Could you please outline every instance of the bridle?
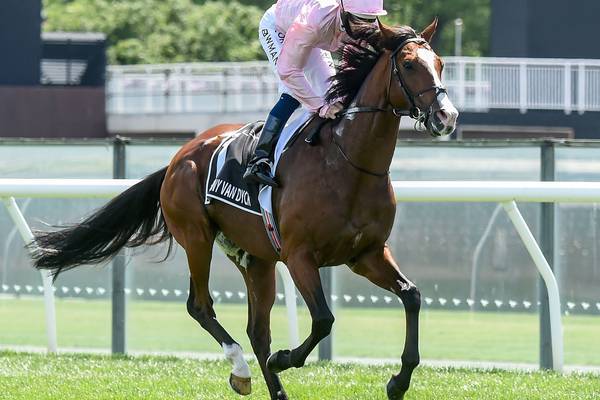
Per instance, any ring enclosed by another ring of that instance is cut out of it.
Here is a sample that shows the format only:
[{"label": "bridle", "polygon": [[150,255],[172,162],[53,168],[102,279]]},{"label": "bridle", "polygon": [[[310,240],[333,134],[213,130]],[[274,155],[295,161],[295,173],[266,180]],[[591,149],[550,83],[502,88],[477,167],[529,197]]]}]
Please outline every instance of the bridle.
[{"label": "bridle", "polygon": [[[397,79],[405,94],[411,103],[410,116],[415,119],[425,128],[433,110],[433,105],[441,93],[447,94],[447,90],[445,87],[436,85],[421,91],[415,94],[411,93],[404,79],[398,66],[396,56],[407,44],[412,43],[425,44],[428,42],[424,39],[419,37],[405,40],[398,47],[391,55],[392,68],[392,72]],[[421,98],[422,96],[430,91],[434,91],[435,95],[434,98],[427,108],[426,112],[423,112],[416,104],[415,100]],[[389,96],[390,84],[388,87],[388,103],[390,103]]]},{"label": "bridle", "polygon": [[[345,116],[358,113],[385,112],[392,112],[396,117],[409,116],[416,120],[415,125],[416,130],[421,131],[425,131],[429,119],[433,111],[433,107],[440,94],[447,93],[447,89],[442,86],[434,85],[417,93],[413,93],[406,84],[396,59],[398,54],[404,47],[410,43],[424,44],[428,43],[423,37],[414,37],[403,41],[390,55],[392,67],[390,74],[387,90],[387,103],[386,108],[371,106],[359,106],[351,107],[339,113],[339,117]],[[395,77],[409,101],[411,106],[409,110],[404,110],[392,104],[390,98],[390,90],[393,77]],[[371,172],[353,163],[337,141],[335,139],[335,134],[332,134],[332,140],[346,161],[353,167],[361,172],[372,176],[381,177],[389,175],[389,171],[382,173]],[[416,99],[420,98],[425,94],[432,91],[435,92],[434,98],[424,113],[416,104]]]},{"label": "bridle", "polygon": [[[341,112],[342,116],[351,114],[367,112],[391,112],[398,117],[405,116],[409,116],[416,120],[415,129],[421,131],[425,130],[428,121],[433,111],[433,106],[440,94],[447,93],[447,89],[442,86],[434,85],[415,94],[409,89],[398,65],[397,60],[397,55],[404,47],[410,43],[424,44],[428,43],[423,37],[414,37],[404,41],[392,52],[390,56],[392,67],[387,89],[387,107],[383,108],[371,106],[361,106],[351,107]],[[393,105],[390,99],[390,93],[392,77],[395,77],[405,94],[411,105],[410,110],[404,110]],[[436,92],[434,98],[424,113],[416,104],[416,99],[420,98],[425,94],[432,91]]]},{"label": "bridle", "polygon": [[[397,117],[404,116],[409,116],[416,120],[415,127],[416,131],[425,131],[427,123],[433,111],[433,105],[441,93],[448,93],[445,87],[435,85],[416,94],[411,93],[406,84],[396,60],[396,56],[404,47],[410,43],[427,44],[427,40],[421,37],[415,37],[407,39],[398,45],[398,46],[391,54],[392,70],[388,84],[387,91],[387,96],[388,106],[392,106],[391,108],[382,109],[378,107],[352,107],[340,113],[340,116],[363,112],[383,112],[392,111]],[[398,81],[409,101],[411,105],[411,109],[407,112],[392,105],[389,97],[391,85],[392,75],[394,75]],[[416,105],[415,99],[419,98],[431,91],[435,91],[435,95],[434,99],[428,107],[425,113]],[[349,13],[345,12],[344,1],[340,0],[341,9],[342,25],[347,34],[353,39],[357,39],[352,31],[349,21]]]}]

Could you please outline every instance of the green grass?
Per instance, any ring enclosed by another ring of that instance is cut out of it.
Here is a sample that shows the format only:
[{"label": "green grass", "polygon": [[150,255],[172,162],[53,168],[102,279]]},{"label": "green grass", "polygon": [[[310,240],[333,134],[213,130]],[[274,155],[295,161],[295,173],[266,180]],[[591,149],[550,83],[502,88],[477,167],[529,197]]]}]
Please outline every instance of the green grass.
[{"label": "green grass", "polygon": [[[538,363],[538,318],[537,314],[511,313],[473,313],[458,311],[423,310],[421,314],[421,354],[423,359],[436,359]],[[167,351],[220,352],[220,348],[206,332],[188,316],[183,303],[130,301],[128,311],[128,346],[129,350]],[[343,308],[337,310],[334,331],[334,353],[338,356],[386,358],[400,358],[404,339],[404,314],[402,308],[390,309],[355,309]],[[56,303],[59,347],[110,348],[110,302],[102,300],[91,301],[60,298]],[[41,299],[0,299],[0,344],[45,346],[44,308]],[[565,363],[573,365],[600,365],[600,316],[569,316],[564,318]],[[246,306],[217,304],[216,309],[220,321],[248,352],[251,348],[245,332],[246,318]],[[272,312],[273,349],[287,348],[287,323],[285,307],[276,306]],[[310,324],[307,312],[302,308],[300,312],[301,338],[307,335]]]},{"label": "green grass", "polygon": [[[23,400],[43,400],[160,399],[240,399],[227,386],[226,381],[231,367],[225,362],[213,362],[159,357],[121,358],[76,355],[50,356],[0,352],[0,399]],[[562,376],[552,373],[520,373],[500,371],[483,371],[459,369],[436,369],[420,367],[416,370],[407,400],[428,399],[432,400],[457,399],[506,399],[511,400],[600,399],[600,378],[592,375],[576,375]],[[379,367],[320,363],[284,372],[281,377],[290,398],[298,400],[334,399],[366,399],[370,400],[385,399],[384,386],[391,374],[398,372],[398,366]],[[267,399],[269,394],[255,362],[251,366],[253,377],[253,394],[246,399]]]}]

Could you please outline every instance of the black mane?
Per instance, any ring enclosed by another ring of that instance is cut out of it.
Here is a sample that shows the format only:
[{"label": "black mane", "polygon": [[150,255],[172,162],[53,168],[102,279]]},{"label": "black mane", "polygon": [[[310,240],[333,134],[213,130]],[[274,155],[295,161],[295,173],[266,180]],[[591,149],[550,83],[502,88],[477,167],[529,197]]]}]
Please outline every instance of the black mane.
[{"label": "black mane", "polygon": [[[408,39],[418,37],[417,33],[411,28],[407,26],[399,27],[384,27],[389,34],[384,38],[379,30],[368,29],[356,32],[358,40],[354,42],[349,42],[344,45],[342,49],[341,60],[339,64],[336,68],[336,74],[330,79],[332,84],[326,94],[325,98],[327,102],[332,102],[337,100],[341,100],[346,108],[357,94],[365,79],[377,62],[381,55],[386,50],[395,50],[397,46]],[[370,46],[362,46],[359,42],[366,42]]]}]

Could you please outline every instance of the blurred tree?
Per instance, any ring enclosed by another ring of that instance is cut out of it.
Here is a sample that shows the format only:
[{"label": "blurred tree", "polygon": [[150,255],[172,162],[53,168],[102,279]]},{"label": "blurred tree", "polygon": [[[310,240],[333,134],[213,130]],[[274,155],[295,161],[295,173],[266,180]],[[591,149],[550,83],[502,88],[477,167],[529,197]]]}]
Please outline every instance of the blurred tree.
[{"label": "blurred tree", "polygon": [[[244,5],[248,5],[255,6],[263,10],[265,10],[275,3],[277,1],[275,0],[225,0],[226,3],[236,2],[236,1]],[[197,4],[203,4],[210,0],[192,0]]]},{"label": "blurred tree", "polygon": [[191,0],[44,0],[46,20],[44,27],[44,31],[93,31],[106,33],[109,45],[108,54],[110,63],[123,64],[182,62],[201,61],[239,61],[265,58],[258,39],[257,27],[263,11],[253,6],[245,6],[235,2],[211,1],[201,5],[194,4]]},{"label": "blurred tree", "polygon": [[[204,61],[237,61],[261,59],[265,58],[257,36],[258,23],[263,13],[276,0],[48,0],[44,0],[46,20],[44,31],[97,31],[107,34],[109,62],[119,64],[158,63]],[[440,19],[434,46],[441,55],[452,55],[454,47],[454,20],[461,17],[464,22],[463,55],[486,55],[488,51],[489,33],[490,0],[384,0],[390,14],[382,20],[390,24],[408,24],[421,31],[436,15]]]},{"label": "blurred tree", "polygon": [[412,26],[418,31],[424,29],[436,15],[439,19],[438,29],[433,44],[437,52],[442,55],[453,55],[455,33],[454,22],[456,18],[461,18],[463,22],[463,36],[462,51],[463,55],[476,56],[484,56],[488,54],[489,48],[490,0],[384,0],[384,3],[389,14],[382,20],[389,24],[403,24]]},{"label": "blurred tree", "polygon": [[[389,14],[381,20],[392,25],[410,25],[419,31],[429,24],[436,15],[439,19],[439,24],[437,36],[434,42],[437,51],[444,55],[454,55],[454,19],[459,18],[463,19],[463,55],[479,56],[488,54],[489,44],[490,0],[384,0],[384,4]],[[275,0],[237,0],[243,4],[254,5],[265,10],[277,1]],[[208,0],[193,0],[199,4],[204,4]],[[236,1],[228,0],[227,4]]]}]

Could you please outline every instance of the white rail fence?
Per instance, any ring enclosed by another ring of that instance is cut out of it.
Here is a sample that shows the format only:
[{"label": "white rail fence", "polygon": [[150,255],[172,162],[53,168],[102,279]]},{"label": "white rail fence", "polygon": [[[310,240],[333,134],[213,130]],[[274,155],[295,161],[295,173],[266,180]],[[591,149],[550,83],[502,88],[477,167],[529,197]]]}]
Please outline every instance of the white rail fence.
[{"label": "white rail fence", "polygon": [[530,110],[561,110],[568,114],[575,111],[581,114],[588,111],[600,111],[600,60],[550,59],[491,58],[447,57],[444,78],[453,99],[462,110],[486,112],[491,109],[516,109],[524,113]]},{"label": "white rail fence", "polygon": [[[162,114],[201,112],[234,112],[265,111],[271,108],[277,95],[277,82],[267,62],[249,62],[245,63],[210,63],[120,66],[109,67],[107,90],[107,109],[109,114],[129,114],[133,113]],[[511,109],[526,112],[530,110],[561,110],[566,113],[600,111],[600,60],[461,57],[445,57],[444,81],[455,103],[461,111],[485,112],[492,109]]]},{"label": "white rail fence", "polygon": [[[600,182],[488,182],[466,181],[429,181],[401,182],[395,181],[393,185],[398,202],[499,202],[504,207],[545,282],[548,292],[550,311],[550,323],[552,343],[553,368],[558,371],[563,370],[563,337],[561,321],[561,306],[557,283],[553,273],[530,230],[518,209],[516,202],[540,202],[553,203],[560,202],[591,203],[600,202]],[[117,195],[138,181],[132,180],[29,179],[0,179],[0,196],[26,244],[32,241],[33,235],[14,198],[109,198]],[[278,270],[283,279],[290,332],[289,342],[292,347],[299,343],[295,293],[295,288],[286,268],[280,266]],[[49,352],[57,352],[56,325],[52,285],[51,278],[45,273],[41,273],[44,284],[48,346]]]}]

